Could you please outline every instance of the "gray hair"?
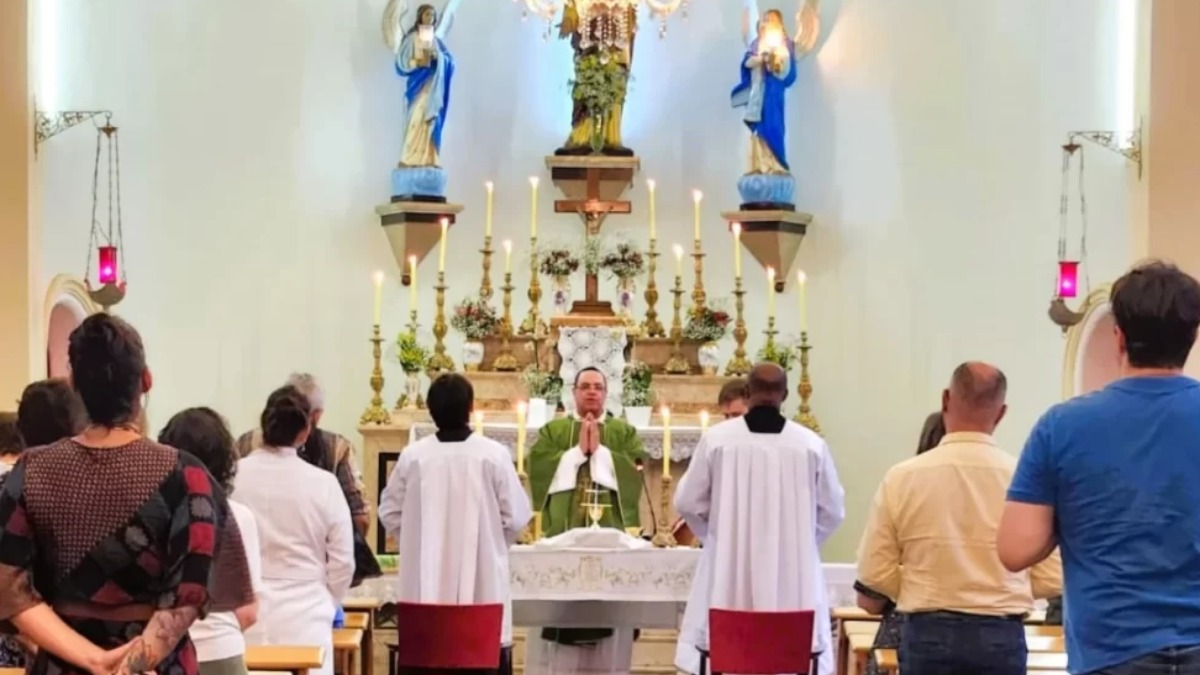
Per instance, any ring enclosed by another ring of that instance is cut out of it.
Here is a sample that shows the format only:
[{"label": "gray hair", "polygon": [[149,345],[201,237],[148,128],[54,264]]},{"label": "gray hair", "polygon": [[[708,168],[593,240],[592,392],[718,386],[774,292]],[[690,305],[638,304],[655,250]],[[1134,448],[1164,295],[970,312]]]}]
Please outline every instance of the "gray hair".
[{"label": "gray hair", "polygon": [[952,376],[950,388],[951,395],[965,404],[970,411],[975,412],[996,410],[1005,404],[1007,381],[1003,372],[994,366],[980,362],[966,362],[957,367]]},{"label": "gray hair", "polygon": [[312,374],[306,373],[294,373],[288,377],[285,384],[295,387],[298,391],[306,397],[312,410],[325,410],[325,398],[324,393],[317,380]]}]

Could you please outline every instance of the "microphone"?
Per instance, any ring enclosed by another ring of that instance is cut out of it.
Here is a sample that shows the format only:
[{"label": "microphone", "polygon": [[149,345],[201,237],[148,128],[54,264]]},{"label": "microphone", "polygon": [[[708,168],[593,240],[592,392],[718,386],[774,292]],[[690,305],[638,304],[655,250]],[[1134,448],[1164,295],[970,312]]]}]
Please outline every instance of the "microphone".
[{"label": "microphone", "polygon": [[[651,532],[653,533],[657,526],[657,518],[654,509],[653,501],[649,495],[649,490],[646,477],[644,461],[640,458],[635,459],[635,467],[641,478],[643,489],[643,495],[649,507],[652,518],[653,526]],[[652,540],[652,534],[643,534],[642,538],[646,540]]]}]

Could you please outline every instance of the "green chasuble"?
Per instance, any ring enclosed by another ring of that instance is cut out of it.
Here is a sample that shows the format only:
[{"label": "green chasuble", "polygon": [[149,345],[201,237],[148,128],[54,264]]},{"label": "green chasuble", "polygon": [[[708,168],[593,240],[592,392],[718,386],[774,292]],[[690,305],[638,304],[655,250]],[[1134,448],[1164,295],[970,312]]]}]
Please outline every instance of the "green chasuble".
[{"label": "green chasuble", "polygon": [[[579,444],[582,422],[574,418],[560,418],[543,426],[527,460],[533,505],[542,515],[542,532],[545,537],[555,536],[574,528],[591,526],[584,505],[595,500],[585,492],[592,487],[590,462],[583,463],[578,469],[575,489],[550,495],[549,490],[563,454]],[[600,485],[599,503],[608,504],[599,525],[623,530],[640,526],[639,506],[643,485],[636,465],[638,460],[646,458],[644,450],[635,428],[623,421],[608,416],[600,425],[600,444],[610,450],[620,496]],[[613,630],[605,628],[545,628],[542,632],[542,639],[566,645],[589,645],[612,636]]]},{"label": "green chasuble", "polygon": [[[574,418],[560,418],[543,426],[527,460],[533,506],[542,513],[542,533],[547,537],[558,535],[570,529],[589,526],[591,522],[587,515],[585,505],[594,499],[585,492],[592,487],[590,465],[587,461],[578,469],[576,487],[573,491],[547,494],[564,453],[579,444],[582,422]],[[623,530],[640,526],[639,507],[643,485],[636,465],[637,460],[646,458],[644,450],[635,428],[623,421],[611,417],[603,420],[600,426],[600,443],[610,450],[620,495],[600,485],[599,503],[608,504],[600,523],[601,527],[611,527]]]}]

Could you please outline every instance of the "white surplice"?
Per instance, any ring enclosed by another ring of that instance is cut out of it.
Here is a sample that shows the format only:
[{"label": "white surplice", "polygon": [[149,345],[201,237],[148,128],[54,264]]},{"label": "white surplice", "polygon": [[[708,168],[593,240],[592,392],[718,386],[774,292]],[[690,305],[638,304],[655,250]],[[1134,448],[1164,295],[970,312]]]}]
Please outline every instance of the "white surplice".
[{"label": "white surplice", "polygon": [[335,475],[311,465],[297,456],[295,448],[257,449],[239,462],[234,482],[233,498],[253,511],[258,525],[262,566],[262,590],[257,623],[245,632],[247,645],[315,645],[325,648],[325,660],[322,668],[313,671],[314,675],[332,675],[332,626],[336,610],[349,590],[355,567],[353,548],[353,527],[348,503]]},{"label": "white surplice", "polygon": [[708,614],[710,608],[750,611],[815,611],[813,650],[822,653],[820,673],[832,672],[832,653],[830,616],[819,548],[844,519],[844,495],[828,445],[813,431],[788,420],[781,434],[751,433],[744,417],[716,424],[702,437],[677,488],[674,506],[703,545],[679,636],[675,665],[684,672],[697,673],[700,659],[697,647],[708,647]]},{"label": "white surplice", "polygon": [[400,566],[399,601],[434,604],[504,604],[502,645],[512,644],[511,589],[508,550],[532,517],[531,502],[520,482],[508,448],[494,441],[475,434],[460,442],[444,442],[430,435],[403,449],[380,498],[379,519],[386,531],[398,540]]}]

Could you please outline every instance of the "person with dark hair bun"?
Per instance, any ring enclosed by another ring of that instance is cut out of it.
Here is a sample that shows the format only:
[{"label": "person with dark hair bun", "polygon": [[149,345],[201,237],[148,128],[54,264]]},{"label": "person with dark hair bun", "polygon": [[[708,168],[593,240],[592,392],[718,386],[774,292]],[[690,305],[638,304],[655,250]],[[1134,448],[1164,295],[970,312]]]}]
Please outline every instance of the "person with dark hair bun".
[{"label": "person with dark hair bun", "polygon": [[[196,407],[175,414],[159,434],[158,441],[189,453],[204,463],[213,478],[229,493],[237,465],[233,438],[224,419],[209,407]],[[243,632],[257,621],[258,603],[252,602],[231,612],[212,613],[192,626],[189,632],[195,645],[201,675],[244,675],[247,671],[245,661],[246,645]],[[254,515],[249,508],[231,500],[230,506],[242,535],[253,586],[256,593],[261,591],[261,560],[258,530]]]},{"label": "person with dark hair bun", "polygon": [[239,529],[221,487],[193,456],[143,438],[135,423],[141,412],[140,399],[153,383],[139,334],[125,321],[103,312],[89,317],[70,335],[68,353],[74,385],[92,423],[75,436],[25,454],[0,487],[0,589],[0,630],[13,625],[40,649],[26,672],[32,674],[173,672],[179,675],[198,675],[195,650],[186,632],[202,611],[231,611],[254,600]]},{"label": "person with dark hair bun", "polygon": [[253,512],[260,527],[263,576],[259,622],[246,633],[247,644],[306,644],[324,647],[325,662],[313,675],[332,675],[332,627],[336,609],[349,591],[355,568],[351,514],[336,476],[301,459],[296,449],[303,446],[311,433],[311,406],[306,395],[290,384],[271,393],[260,419],[264,445],[240,460],[234,482],[239,501]]},{"label": "person with dark hair bun", "polygon": [[82,401],[66,379],[46,379],[29,384],[23,391],[17,410],[17,424],[26,447],[35,447],[50,444],[75,435],[83,430],[87,423],[87,414]]}]

